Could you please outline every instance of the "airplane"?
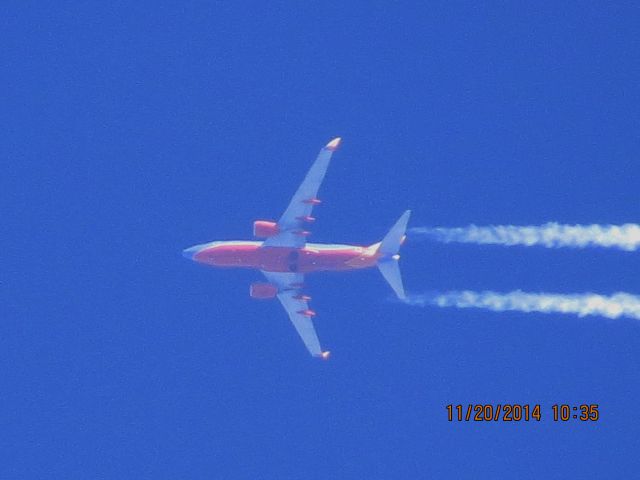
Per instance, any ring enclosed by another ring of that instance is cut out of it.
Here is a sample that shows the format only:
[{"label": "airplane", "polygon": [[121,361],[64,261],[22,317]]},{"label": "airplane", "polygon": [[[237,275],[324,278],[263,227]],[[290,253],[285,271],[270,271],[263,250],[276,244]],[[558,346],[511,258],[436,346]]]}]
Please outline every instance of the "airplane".
[{"label": "airplane", "polygon": [[317,195],[333,154],[342,142],[339,137],[332,140],[322,149],[284,212],[278,221],[256,220],[253,224],[253,235],[263,241],[217,241],[193,246],[183,250],[183,256],[196,262],[215,267],[260,269],[268,281],[250,284],[250,297],[257,299],[272,299],[277,297],[311,355],[326,360],[331,352],[322,350],[312,320],[316,313],[310,309],[308,303],[312,298],[305,293],[305,274],[321,271],[342,271],[357,270],[377,266],[399,299],[406,299],[398,263],[400,247],[406,238],[405,233],[411,210],[405,211],[380,242],[367,246],[307,243],[308,227],[316,219],[311,216],[313,208],[321,203]]}]

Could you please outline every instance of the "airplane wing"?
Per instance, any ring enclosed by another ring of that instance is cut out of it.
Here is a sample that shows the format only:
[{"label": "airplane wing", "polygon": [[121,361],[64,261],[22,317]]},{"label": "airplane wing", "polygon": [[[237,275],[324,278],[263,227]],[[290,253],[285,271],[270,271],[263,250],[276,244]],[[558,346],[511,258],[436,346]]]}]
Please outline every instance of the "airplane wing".
[{"label": "airplane wing", "polygon": [[341,139],[338,137],[329,142],[321,151],[301,184],[291,200],[287,208],[277,223],[279,233],[263,241],[262,247],[286,247],[303,248],[306,242],[306,224],[313,221],[311,214],[314,205],[320,203],[316,196],[326,173],[332,154],[339,146]]},{"label": "airplane wing", "polygon": [[309,308],[307,303],[308,297],[301,295],[301,290],[304,279],[304,275],[299,273],[289,273],[269,272],[263,271],[263,273],[270,283],[275,284],[278,288],[278,292],[277,297],[287,312],[291,321],[308,350],[312,356],[327,359],[330,352],[323,352],[316,334],[311,316],[313,313]]}]

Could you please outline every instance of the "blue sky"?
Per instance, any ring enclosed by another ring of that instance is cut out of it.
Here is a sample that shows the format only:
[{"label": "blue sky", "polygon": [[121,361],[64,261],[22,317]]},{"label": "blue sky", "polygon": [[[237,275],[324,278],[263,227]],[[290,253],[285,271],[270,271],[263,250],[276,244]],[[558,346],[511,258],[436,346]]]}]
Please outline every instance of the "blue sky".
[{"label": "blue sky", "polygon": [[[251,301],[247,285],[261,278],[258,272],[210,270],[184,260],[181,249],[205,241],[250,238],[252,220],[279,216],[321,146],[337,135],[344,137],[323,186],[313,241],[369,244],[379,240],[404,209],[413,209],[412,226],[463,226],[468,224],[625,223],[639,220],[639,12],[637,6],[543,2],[372,3],[276,2],[257,7],[252,3],[88,2],[13,2],[3,6],[0,150],[4,167],[0,185],[3,213],[0,343],[0,477],[5,478],[464,478],[596,478],[635,473],[638,468],[640,325],[634,320],[409,307],[389,300],[390,292],[377,271],[310,277],[318,334],[333,354],[330,363],[311,359],[277,303]],[[412,292],[459,290],[640,293],[638,253],[609,250],[552,250],[412,242],[409,238],[401,258],[406,286]],[[446,420],[447,403],[541,403],[545,417],[540,423],[451,423]],[[598,423],[552,422],[549,408],[555,403],[599,403],[601,416]]]}]

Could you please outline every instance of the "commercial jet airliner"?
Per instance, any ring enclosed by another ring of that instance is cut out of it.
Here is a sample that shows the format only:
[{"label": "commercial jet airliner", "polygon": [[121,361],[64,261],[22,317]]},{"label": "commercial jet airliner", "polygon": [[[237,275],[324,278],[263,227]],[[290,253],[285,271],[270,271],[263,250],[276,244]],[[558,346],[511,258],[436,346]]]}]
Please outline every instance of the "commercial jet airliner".
[{"label": "commercial jet airliner", "polygon": [[253,223],[253,235],[265,241],[216,241],[187,248],[182,252],[185,257],[200,263],[216,267],[234,267],[260,269],[268,281],[250,284],[250,296],[255,299],[271,299],[277,297],[283,306],[306,347],[312,356],[327,359],[330,351],[322,351],[312,320],[316,313],[307,306],[311,298],[305,292],[304,274],[321,271],[347,271],[377,266],[397,296],[402,299],[405,295],[398,264],[399,257],[398,252],[405,238],[405,233],[410,214],[409,210],[405,211],[389,231],[382,241],[369,246],[307,243],[308,226],[316,220],[311,215],[313,207],[320,204],[317,194],[326,172],[333,153],[340,145],[341,139],[336,137],[322,149],[285,211],[277,222],[258,220]]}]

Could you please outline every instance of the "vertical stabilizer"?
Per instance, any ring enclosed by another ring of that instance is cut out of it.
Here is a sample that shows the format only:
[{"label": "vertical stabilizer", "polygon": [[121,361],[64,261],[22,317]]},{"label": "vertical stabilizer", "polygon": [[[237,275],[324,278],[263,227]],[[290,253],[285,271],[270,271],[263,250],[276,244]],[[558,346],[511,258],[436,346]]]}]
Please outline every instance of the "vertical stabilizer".
[{"label": "vertical stabilizer", "polygon": [[377,266],[385,279],[399,298],[402,299],[406,298],[403,285],[398,262],[400,257],[398,254],[399,249],[405,238],[406,229],[411,211],[407,210],[403,214],[389,231],[380,243],[377,251],[382,254]]}]

